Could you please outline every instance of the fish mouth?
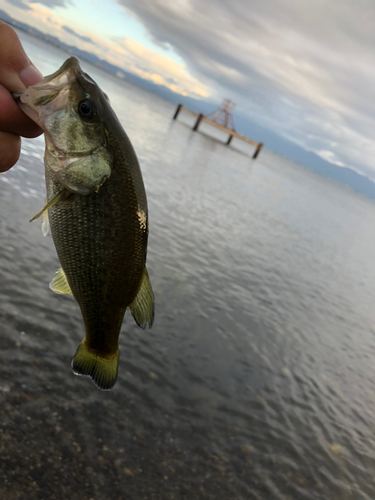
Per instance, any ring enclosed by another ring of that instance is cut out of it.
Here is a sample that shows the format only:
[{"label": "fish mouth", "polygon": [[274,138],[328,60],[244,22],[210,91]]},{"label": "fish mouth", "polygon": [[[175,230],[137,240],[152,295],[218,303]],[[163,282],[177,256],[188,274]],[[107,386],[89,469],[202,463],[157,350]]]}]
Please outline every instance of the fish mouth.
[{"label": "fish mouth", "polygon": [[80,66],[80,62],[78,58],[74,56],[69,57],[58,70],[52,74],[45,77],[42,81],[37,83],[35,86],[38,86],[39,84],[53,82],[57,80],[62,76],[63,76],[67,73],[74,73],[78,75],[82,73],[82,70]]},{"label": "fish mouth", "polygon": [[65,107],[68,103],[68,91],[71,85],[79,76],[83,75],[78,58],[73,56],[64,62],[64,64],[55,72],[34,85],[22,91],[12,93],[13,98],[15,99],[18,106],[36,123],[43,128],[43,123],[46,117],[61,108]]},{"label": "fish mouth", "polygon": [[[79,59],[73,56],[66,60],[62,66],[55,72],[34,85],[21,92],[16,92],[12,94],[19,108],[36,123],[42,128],[45,134],[46,152],[58,162],[63,162],[68,159],[78,159],[84,156],[99,153],[106,143],[102,124],[89,122],[86,126],[78,108],[80,102],[85,99],[98,100],[100,94],[94,81],[81,70]],[[82,131],[87,131],[88,127],[92,127],[87,139]],[[95,111],[100,106],[94,106]]]}]

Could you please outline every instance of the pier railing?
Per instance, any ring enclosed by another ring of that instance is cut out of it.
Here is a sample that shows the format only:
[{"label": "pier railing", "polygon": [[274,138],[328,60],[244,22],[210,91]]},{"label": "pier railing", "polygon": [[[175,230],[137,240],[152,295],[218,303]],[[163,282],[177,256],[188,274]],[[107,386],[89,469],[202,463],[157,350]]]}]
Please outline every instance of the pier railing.
[{"label": "pier railing", "polygon": [[263,143],[258,143],[240,134],[235,131],[221,125],[207,118],[202,114],[196,113],[186,108],[179,104],[173,117],[176,120],[181,110],[193,116],[198,117],[193,127],[192,131],[197,131],[199,126],[202,121],[229,134],[228,141],[227,139],[226,145],[229,145],[234,137],[246,142],[256,147],[253,156],[254,160],[258,156],[263,146]]}]

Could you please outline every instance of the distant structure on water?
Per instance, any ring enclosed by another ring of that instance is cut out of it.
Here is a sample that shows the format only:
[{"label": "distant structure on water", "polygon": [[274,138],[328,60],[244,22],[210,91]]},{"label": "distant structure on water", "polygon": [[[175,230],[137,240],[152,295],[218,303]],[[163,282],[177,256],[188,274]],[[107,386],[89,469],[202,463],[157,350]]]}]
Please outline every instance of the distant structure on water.
[{"label": "distant structure on water", "polygon": [[184,107],[180,104],[178,105],[175,113],[173,119],[176,120],[181,110],[182,110],[192,115],[198,117],[193,127],[193,131],[197,131],[199,126],[202,121],[207,123],[225,132],[229,133],[229,137],[225,145],[229,145],[234,137],[235,137],[251,144],[256,147],[253,157],[255,159],[259,154],[263,146],[263,143],[257,143],[246,137],[236,132],[235,130],[232,113],[235,107],[235,103],[228,99],[223,99],[222,106],[206,116],[206,117],[202,114],[198,114]]},{"label": "distant structure on water", "polygon": [[231,130],[235,131],[232,113],[236,105],[231,100],[227,99],[223,99],[222,103],[220,108],[218,108],[214,111],[212,113],[208,114],[206,118],[208,118],[217,123]]}]

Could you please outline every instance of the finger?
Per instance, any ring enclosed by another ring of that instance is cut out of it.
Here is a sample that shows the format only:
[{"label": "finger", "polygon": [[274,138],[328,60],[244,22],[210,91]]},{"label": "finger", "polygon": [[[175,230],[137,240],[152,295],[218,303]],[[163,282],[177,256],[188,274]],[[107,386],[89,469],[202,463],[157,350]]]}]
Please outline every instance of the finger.
[{"label": "finger", "polygon": [[42,75],[38,72],[32,64],[24,51],[17,35],[13,29],[8,25],[0,21],[0,124],[0,130],[9,132],[27,137],[35,137],[41,134],[42,130],[25,114],[19,109],[10,92],[23,90],[27,87],[36,83],[42,79]]},{"label": "finger", "polygon": [[7,89],[0,84],[0,130],[13,133],[21,136],[30,138],[35,137],[41,134],[42,130],[18,107],[15,101]]},{"label": "finger", "polygon": [[34,67],[24,51],[18,36],[12,28],[4,22],[0,21],[0,83],[4,86],[11,92],[23,90],[27,87],[36,83],[43,78],[39,71]]},{"label": "finger", "polygon": [[0,132],[0,172],[3,172],[11,168],[18,160],[20,155],[21,141],[20,137],[17,135],[5,132]]}]

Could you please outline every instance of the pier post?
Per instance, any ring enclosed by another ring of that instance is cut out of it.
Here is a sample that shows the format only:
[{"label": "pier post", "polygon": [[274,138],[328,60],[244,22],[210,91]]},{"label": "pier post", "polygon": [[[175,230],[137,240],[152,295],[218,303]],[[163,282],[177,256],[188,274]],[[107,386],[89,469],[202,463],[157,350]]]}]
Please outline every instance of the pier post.
[{"label": "pier post", "polygon": [[200,123],[202,120],[204,116],[203,114],[199,114],[196,122],[192,130],[195,131],[197,131]]},{"label": "pier post", "polygon": [[174,120],[176,120],[179,113],[182,107],[182,105],[180,104],[178,104],[176,111],[173,117]]},{"label": "pier post", "polygon": [[258,144],[253,156],[253,159],[256,159],[260,152],[263,146],[263,143],[258,143]]},{"label": "pier post", "polygon": [[231,134],[228,139],[226,143],[226,145],[229,145],[231,142],[233,138],[233,134]]}]

